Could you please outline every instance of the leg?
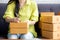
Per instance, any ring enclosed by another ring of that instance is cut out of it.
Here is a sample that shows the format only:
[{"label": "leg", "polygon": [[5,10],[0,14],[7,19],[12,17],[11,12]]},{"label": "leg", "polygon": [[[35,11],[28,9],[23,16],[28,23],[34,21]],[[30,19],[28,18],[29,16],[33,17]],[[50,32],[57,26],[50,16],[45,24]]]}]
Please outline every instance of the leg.
[{"label": "leg", "polygon": [[29,32],[26,34],[21,35],[21,39],[33,39],[34,37],[32,33],[30,32]]},{"label": "leg", "polygon": [[17,34],[12,34],[8,33],[8,39],[18,39],[19,38]]}]

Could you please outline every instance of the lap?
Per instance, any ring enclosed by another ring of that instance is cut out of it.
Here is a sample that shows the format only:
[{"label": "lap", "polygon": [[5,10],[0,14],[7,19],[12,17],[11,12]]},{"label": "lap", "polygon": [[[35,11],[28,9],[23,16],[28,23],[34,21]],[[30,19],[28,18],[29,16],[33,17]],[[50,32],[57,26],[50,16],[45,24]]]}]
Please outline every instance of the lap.
[{"label": "lap", "polygon": [[23,34],[21,35],[21,39],[33,39],[34,37],[32,33],[30,32],[26,33],[28,34]]},{"label": "lap", "polygon": [[30,32],[26,33],[28,34],[10,34],[9,32],[8,37],[8,39],[18,39],[20,37],[22,39],[33,39],[34,37],[32,33]]}]

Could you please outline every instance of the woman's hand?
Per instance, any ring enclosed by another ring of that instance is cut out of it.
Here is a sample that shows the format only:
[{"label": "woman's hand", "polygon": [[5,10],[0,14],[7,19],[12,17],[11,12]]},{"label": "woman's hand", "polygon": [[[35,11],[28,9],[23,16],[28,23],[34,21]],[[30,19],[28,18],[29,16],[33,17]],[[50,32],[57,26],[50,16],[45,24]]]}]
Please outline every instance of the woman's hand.
[{"label": "woman's hand", "polygon": [[27,20],[23,22],[27,22],[29,25],[33,25],[37,22],[33,21]]},{"label": "woman's hand", "polygon": [[11,18],[7,17],[5,20],[8,22],[17,22],[18,23],[20,21],[19,18],[15,17],[16,18]]},{"label": "woman's hand", "polygon": [[12,19],[14,21],[12,22],[17,22],[18,23],[20,21],[19,18],[16,17]]},{"label": "woman's hand", "polygon": [[28,22],[26,23],[30,24],[30,22],[31,21],[27,20],[23,22]]}]

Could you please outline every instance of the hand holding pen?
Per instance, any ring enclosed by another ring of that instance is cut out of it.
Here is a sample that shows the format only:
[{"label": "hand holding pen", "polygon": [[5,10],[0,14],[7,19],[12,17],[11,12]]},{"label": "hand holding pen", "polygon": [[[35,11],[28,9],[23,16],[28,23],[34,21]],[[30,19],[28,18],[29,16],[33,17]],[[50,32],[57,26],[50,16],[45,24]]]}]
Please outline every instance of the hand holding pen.
[{"label": "hand holding pen", "polygon": [[19,15],[16,13],[15,12],[16,16],[14,19],[15,22],[20,22]]}]

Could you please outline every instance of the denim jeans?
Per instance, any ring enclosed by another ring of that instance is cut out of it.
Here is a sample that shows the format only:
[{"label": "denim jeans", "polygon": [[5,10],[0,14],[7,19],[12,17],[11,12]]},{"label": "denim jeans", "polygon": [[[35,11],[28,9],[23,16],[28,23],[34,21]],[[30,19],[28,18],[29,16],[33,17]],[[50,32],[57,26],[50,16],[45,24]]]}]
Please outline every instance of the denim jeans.
[{"label": "denim jeans", "polygon": [[18,38],[25,39],[33,39],[34,37],[32,33],[30,32],[26,33],[28,34],[12,34],[8,33],[8,39],[20,39]]}]

